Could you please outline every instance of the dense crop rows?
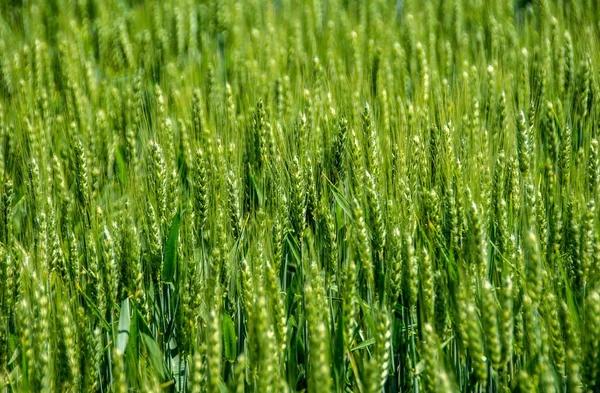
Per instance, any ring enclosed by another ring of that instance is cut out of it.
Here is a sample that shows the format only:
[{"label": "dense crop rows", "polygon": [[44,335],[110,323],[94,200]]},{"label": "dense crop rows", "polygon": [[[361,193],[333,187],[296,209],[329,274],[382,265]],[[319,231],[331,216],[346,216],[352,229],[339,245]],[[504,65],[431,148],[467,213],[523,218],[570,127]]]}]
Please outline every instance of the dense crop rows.
[{"label": "dense crop rows", "polygon": [[597,1],[377,0],[204,0],[5,0],[0,3],[0,392],[283,392],[287,391],[332,392],[594,392],[600,390],[600,176],[598,137],[600,122],[600,6]]}]

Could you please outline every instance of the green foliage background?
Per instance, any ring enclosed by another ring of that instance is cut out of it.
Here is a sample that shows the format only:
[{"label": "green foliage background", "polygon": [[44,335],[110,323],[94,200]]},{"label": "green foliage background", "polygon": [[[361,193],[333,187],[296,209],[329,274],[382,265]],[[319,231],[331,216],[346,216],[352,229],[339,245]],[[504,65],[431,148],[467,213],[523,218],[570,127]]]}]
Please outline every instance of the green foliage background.
[{"label": "green foliage background", "polygon": [[600,390],[600,253],[598,128],[600,124],[600,4],[596,1],[372,0],[207,0],[12,0],[0,4],[0,392],[350,392],[592,392]]}]

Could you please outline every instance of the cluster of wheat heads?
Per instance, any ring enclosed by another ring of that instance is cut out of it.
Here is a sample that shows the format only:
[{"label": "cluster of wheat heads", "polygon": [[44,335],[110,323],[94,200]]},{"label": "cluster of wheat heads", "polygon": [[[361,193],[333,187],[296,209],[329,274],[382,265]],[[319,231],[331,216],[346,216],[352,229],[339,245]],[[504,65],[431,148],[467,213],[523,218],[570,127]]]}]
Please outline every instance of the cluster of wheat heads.
[{"label": "cluster of wheat heads", "polygon": [[203,0],[13,0],[0,3],[0,392],[472,392],[596,392],[600,387],[600,196],[598,129],[600,125],[600,7],[598,1],[410,0]]}]

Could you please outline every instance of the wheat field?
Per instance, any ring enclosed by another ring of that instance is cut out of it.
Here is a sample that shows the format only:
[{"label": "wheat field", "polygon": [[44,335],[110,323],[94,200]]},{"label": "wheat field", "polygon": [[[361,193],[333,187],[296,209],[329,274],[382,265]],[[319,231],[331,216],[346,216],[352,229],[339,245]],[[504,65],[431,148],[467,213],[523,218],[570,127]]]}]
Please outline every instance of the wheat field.
[{"label": "wheat field", "polygon": [[594,0],[3,0],[0,4],[0,392],[148,392],[217,393],[236,392],[483,393],[528,392],[589,393],[600,391],[600,198],[600,3]]}]

